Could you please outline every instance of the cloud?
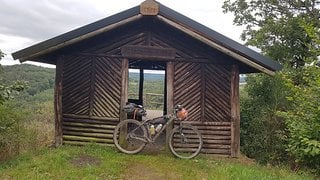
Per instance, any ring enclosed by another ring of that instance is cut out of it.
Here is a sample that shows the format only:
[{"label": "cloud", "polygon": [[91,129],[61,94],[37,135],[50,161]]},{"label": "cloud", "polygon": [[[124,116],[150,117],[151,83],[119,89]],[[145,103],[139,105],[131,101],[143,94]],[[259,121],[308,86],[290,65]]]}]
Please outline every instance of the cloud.
[{"label": "cloud", "polygon": [[84,2],[82,3],[76,3],[79,1],[73,0],[66,1],[64,0],[57,0],[53,1],[45,0],[30,1],[20,0],[5,0],[1,2],[0,11],[1,12],[0,17],[2,20],[0,28],[0,33],[8,35],[18,36],[31,39],[38,41],[46,39],[60,34],[93,21],[97,20],[97,17],[103,17],[102,13],[92,8],[88,8],[88,4]]},{"label": "cloud", "polygon": [[[11,53],[32,45],[54,37],[98,20],[120,12],[129,8],[139,5],[144,0],[119,0],[115,1],[111,0],[40,0],[33,1],[18,0],[1,0],[0,7],[0,17],[1,21],[0,30],[0,49],[8,55],[0,62],[3,64],[10,64],[14,63],[9,53]],[[232,15],[223,15],[221,7],[224,0],[200,0],[196,1],[176,0],[157,0],[161,3],[223,34],[231,38],[239,41],[239,36],[242,29],[232,26]]]}]

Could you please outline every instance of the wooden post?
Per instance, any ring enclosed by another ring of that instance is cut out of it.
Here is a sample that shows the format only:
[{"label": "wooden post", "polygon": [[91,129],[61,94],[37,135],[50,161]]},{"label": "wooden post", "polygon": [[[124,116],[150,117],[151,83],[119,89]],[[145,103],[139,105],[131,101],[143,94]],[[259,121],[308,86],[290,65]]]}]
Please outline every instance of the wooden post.
[{"label": "wooden post", "polygon": [[[174,91],[174,63],[172,62],[167,62],[166,73],[167,84],[166,82],[167,89],[167,93],[166,91],[167,97],[167,114],[169,114],[173,113],[174,103],[173,105],[174,101],[173,97]],[[169,140],[169,136],[173,128],[173,123],[169,125],[168,125],[166,129],[166,139],[167,149],[169,148],[168,145]]]},{"label": "wooden post", "polygon": [[59,146],[62,145],[63,141],[62,121],[62,91],[63,83],[62,85],[63,73],[63,61],[64,61],[63,57],[62,57],[57,60],[56,67],[55,87],[54,94],[54,101],[55,121],[55,140],[54,144],[55,146]]},{"label": "wooden post", "polygon": [[144,71],[142,67],[140,67],[139,72],[139,76],[140,74],[139,79],[139,101],[140,105],[141,105],[145,106],[144,101],[145,103],[146,101],[145,99],[145,102],[143,98],[143,94],[144,78]]},{"label": "wooden post", "polygon": [[240,113],[239,84],[239,70],[237,65],[232,65],[231,72],[231,94],[230,92],[231,100],[231,157],[239,157],[240,153]]},{"label": "wooden post", "polygon": [[[118,120],[122,121],[126,119],[127,119],[127,114],[121,109],[125,106],[128,99],[128,78],[129,78],[128,74],[129,60],[126,58],[125,57],[122,61],[121,78],[122,78],[121,85],[121,97],[119,110],[120,115],[120,119]],[[127,128],[125,125],[121,130],[120,128],[119,140],[120,144],[126,143],[125,142],[124,137],[126,137],[127,132]]]},{"label": "wooden post", "polygon": [[126,58],[125,57],[122,61],[121,78],[122,78],[121,85],[122,89],[121,90],[120,110],[120,121],[123,120],[127,119],[126,114],[121,108],[123,108],[128,100],[128,76],[129,60]]}]

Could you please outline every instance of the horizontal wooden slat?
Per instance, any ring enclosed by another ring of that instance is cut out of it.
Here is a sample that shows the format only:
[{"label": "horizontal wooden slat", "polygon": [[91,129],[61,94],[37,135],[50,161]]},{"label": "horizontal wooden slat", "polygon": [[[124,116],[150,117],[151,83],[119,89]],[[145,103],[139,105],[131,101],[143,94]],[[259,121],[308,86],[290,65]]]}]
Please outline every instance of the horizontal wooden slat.
[{"label": "horizontal wooden slat", "polygon": [[112,129],[113,129],[116,127],[112,125],[93,124],[83,123],[67,122],[63,122],[64,127],[65,126],[80,127],[96,128]]},{"label": "horizontal wooden slat", "polygon": [[203,140],[204,139],[217,140],[230,140],[231,138],[231,136],[216,135],[212,136],[214,135],[202,135]]},{"label": "horizontal wooden slat", "polygon": [[190,144],[178,143],[174,143],[174,147],[177,148],[198,148],[199,147],[199,143],[197,144]]},{"label": "horizontal wooden slat", "polygon": [[93,124],[98,124],[109,125],[113,125],[115,126],[119,123],[115,121],[112,121],[100,120],[86,119],[82,119],[66,118],[64,116],[63,121],[66,122],[73,122]]},{"label": "horizontal wooden slat", "polygon": [[108,138],[112,139],[113,138],[113,134],[111,133],[107,134],[99,133],[94,133],[80,132],[70,131],[64,130],[63,133],[65,135],[72,135],[82,137],[92,137],[101,138],[105,139]]},{"label": "horizontal wooden slat", "polygon": [[202,135],[214,135],[212,136],[216,135],[220,135],[231,136],[231,131],[213,131],[203,130],[199,130]]},{"label": "horizontal wooden slat", "polygon": [[202,130],[217,131],[230,131],[231,129],[231,127],[229,126],[196,126],[198,130]]},{"label": "horizontal wooden slat", "polygon": [[68,114],[63,114],[63,117],[66,118],[82,119],[98,120],[106,121],[110,121],[119,122],[119,118],[102,117],[94,116],[82,115]]},{"label": "horizontal wooden slat", "polygon": [[75,127],[63,126],[63,130],[71,131],[84,132],[100,133],[104,133],[111,134],[113,133],[113,130],[105,129],[97,129],[85,127]]},{"label": "horizontal wooden slat", "polygon": [[208,149],[225,149],[230,150],[230,147],[232,146],[228,145],[223,145],[209,144],[205,144],[204,143],[203,148]]},{"label": "horizontal wooden slat", "polygon": [[[230,145],[231,141],[229,140],[213,140],[203,139],[203,143],[206,144],[215,144],[226,145]],[[192,143],[196,143],[200,141],[197,139],[188,139],[188,142]],[[174,142],[178,142],[178,143],[182,141],[178,138],[174,138],[173,140]]]},{"label": "horizontal wooden slat", "polygon": [[[92,142],[88,142],[74,141],[65,140],[64,139],[63,144],[70,145],[82,145],[82,146],[84,145],[88,145],[93,144]],[[95,145],[96,144],[102,146],[108,146],[112,147],[115,145],[111,144],[94,142]]]},{"label": "horizontal wooden slat", "polygon": [[203,143],[206,144],[220,144],[225,145],[223,144],[230,145],[231,144],[231,140],[229,139],[223,139],[221,140],[217,139],[219,140],[212,139],[214,140],[208,139],[203,139]]},{"label": "horizontal wooden slat", "polygon": [[77,141],[92,142],[96,142],[109,143],[113,143],[113,140],[111,139],[94,138],[92,137],[83,137],[68,135],[63,135],[63,139],[64,141],[66,140],[73,141]]},{"label": "horizontal wooden slat", "polygon": [[175,151],[180,152],[194,152],[198,149],[197,148],[193,148],[183,147],[179,148],[181,147],[177,148],[174,148]]},{"label": "horizontal wooden slat", "polygon": [[[229,122],[209,122],[193,121],[184,121],[181,123],[189,124],[197,126],[229,126],[232,124]],[[175,121],[174,124],[178,124],[181,122],[179,121]]]},{"label": "horizontal wooden slat", "polygon": [[202,148],[201,151],[202,153],[211,154],[221,154],[230,156],[231,155],[231,151],[226,149],[212,149]]}]

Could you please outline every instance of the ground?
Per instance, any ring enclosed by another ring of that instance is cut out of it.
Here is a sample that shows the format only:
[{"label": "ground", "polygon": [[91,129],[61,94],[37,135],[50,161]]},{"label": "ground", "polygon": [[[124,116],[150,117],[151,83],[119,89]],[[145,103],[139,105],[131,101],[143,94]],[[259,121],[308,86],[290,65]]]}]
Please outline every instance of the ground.
[{"label": "ground", "polygon": [[256,164],[254,161],[245,157],[236,158],[225,158],[202,154],[196,158],[187,160],[176,158],[168,152],[157,149],[150,151],[146,150],[136,155],[129,155],[119,152],[114,148],[108,148],[93,144],[85,146],[64,146],[57,148],[46,148],[40,151],[20,155],[13,159],[6,162],[0,163],[0,179],[109,179],[150,179],[154,180],[163,179],[188,179],[192,180],[197,179],[201,180],[208,179],[286,179],[290,180],[297,179],[318,179],[306,172],[295,173],[284,167],[267,167]]},{"label": "ground", "polygon": [[71,164],[72,164],[77,167],[92,166],[99,166],[101,164],[101,160],[98,158],[91,156],[83,154],[81,155],[80,155],[71,160]]}]

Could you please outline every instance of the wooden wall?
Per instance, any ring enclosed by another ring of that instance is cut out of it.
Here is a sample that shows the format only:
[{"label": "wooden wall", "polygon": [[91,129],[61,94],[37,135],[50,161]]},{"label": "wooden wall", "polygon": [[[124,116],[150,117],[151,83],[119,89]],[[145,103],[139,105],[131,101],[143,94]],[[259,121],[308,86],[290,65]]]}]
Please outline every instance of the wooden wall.
[{"label": "wooden wall", "polygon": [[[168,81],[168,91],[173,90],[172,97],[167,97],[168,108],[172,107],[177,104],[183,104],[189,111],[187,122],[198,127],[203,135],[204,143],[203,153],[209,153],[235,156],[239,150],[238,131],[233,130],[238,127],[238,104],[231,102],[237,100],[236,94],[237,86],[232,86],[233,83],[237,83],[237,79],[231,78],[236,76],[233,69],[234,60],[218,51],[214,51],[209,47],[178,31],[166,25],[148,21],[134,23],[75,45],[62,51],[58,61],[55,99],[56,103],[56,120],[58,124],[56,130],[57,142],[62,141],[66,144],[84,144],[88,142],[95,142],[107,145],[112,145],[112,132],[120,117],[120,110],[125,94],[124,79],[126,75],[123,63],[128,60],[121,55],[121,48],[127,45],[151,46],[176,49],[176,56],[174,60],[160,60],[167,63],[171,70],[166,74],[172,76]],[[141,26],[147,22],[148,26]]]},{"label": "wooden wall", "polygon": [[64,57],[62,99],[62,113],[63,120],[62,124],[63,136],[63,142],[66,144],[81,144],[92,141],[94,142],[111,144],[113,143],[112,138],[113,129],[119,120],[121,91],[121,66],[122,62],[120,59],[114,58],[112,60],[105,57],[95,57],[85,56],[81,57],[73,56]]},{"label": "wooden wall", "polygon": [[200,63],[176,62],[174,66],[175,68],[174,73],[174,104],[181,104],[189,110],[189,115],[186,121],[191,124],[197,127],[203,135],[204,143],[202,151],[204,153],[211,153],[216,154],[231,155],[231,119],[230,88],[231,88],[230,84],[231,72],[229,67],[216,65],[212,64]]}]

